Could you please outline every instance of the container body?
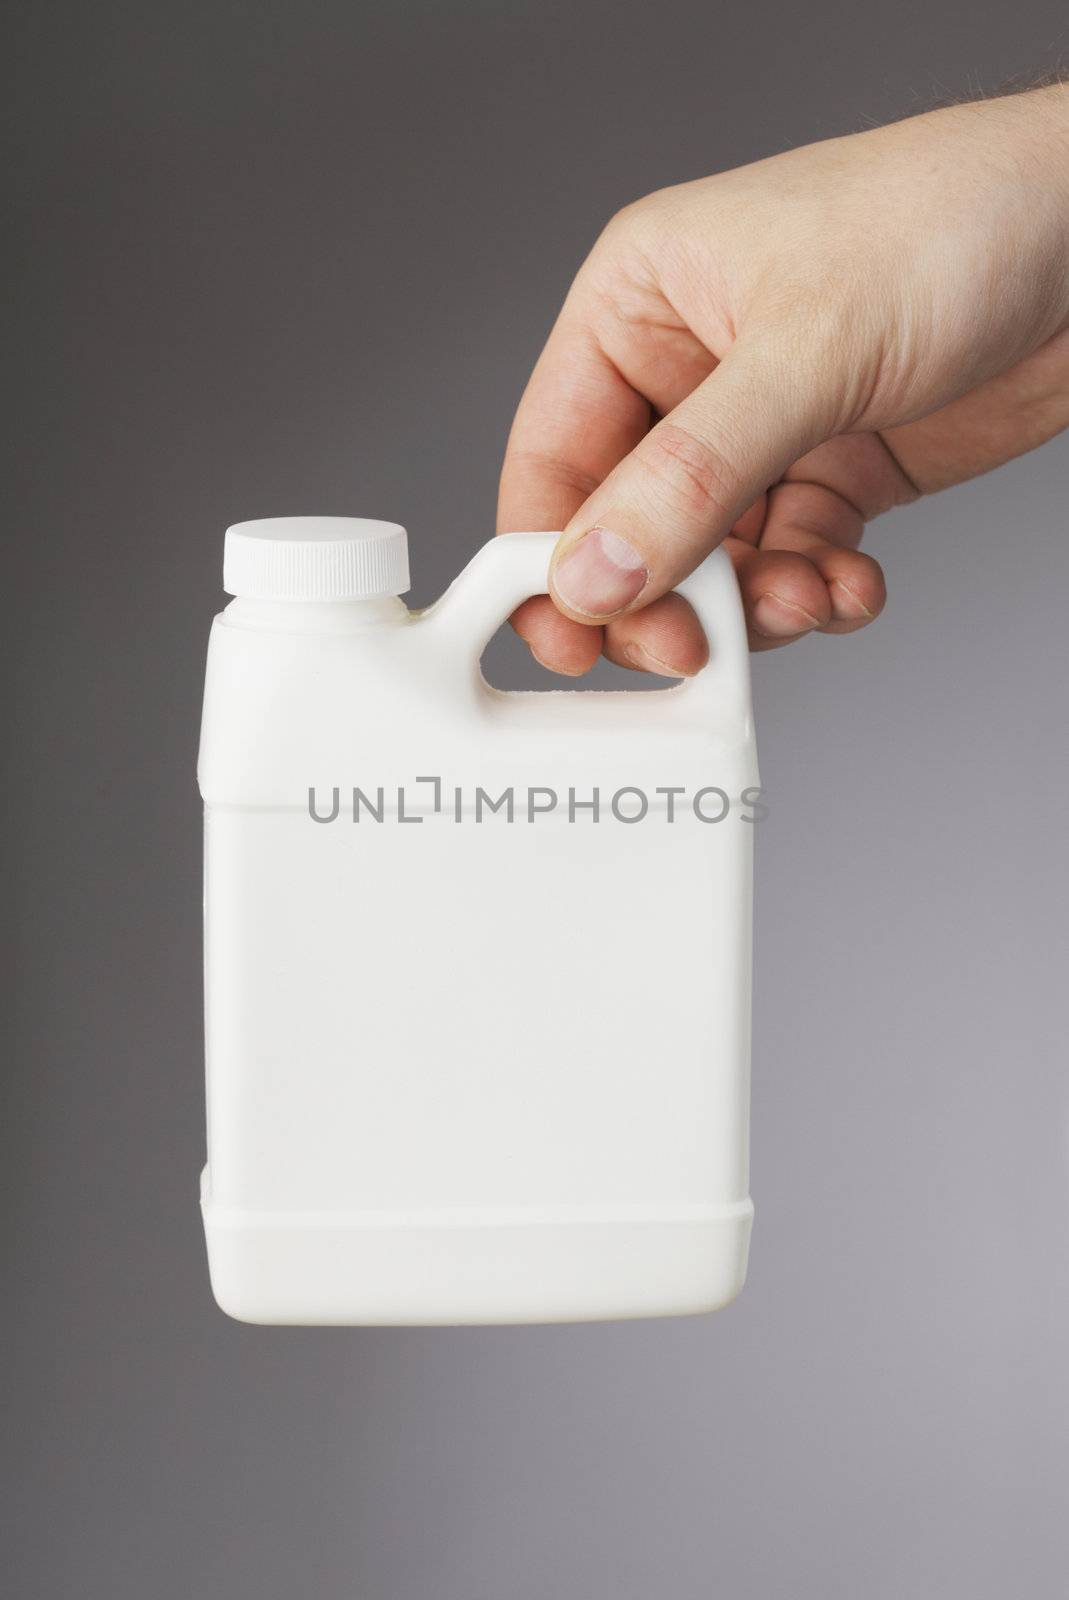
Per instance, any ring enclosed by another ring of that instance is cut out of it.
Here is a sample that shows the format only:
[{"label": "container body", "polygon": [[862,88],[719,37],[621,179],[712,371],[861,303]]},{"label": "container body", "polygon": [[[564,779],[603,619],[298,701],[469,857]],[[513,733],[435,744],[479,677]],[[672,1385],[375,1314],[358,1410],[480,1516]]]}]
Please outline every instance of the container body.
[{"label": "container body", "polygon": [[[751,866],[757,779],[747,693],[740,694],[739,662],[714,659],[699,683],[644,694],[502,694],[482,682],[477,658],[493,623],[544,582],[545,537],[516,535],[483,553],[439,605],[421,616],[234,605],[214,623],[199,774],[204,797],[208,1158],[201,1189],[213,1287],[221,1307],[242,1320],[275,1323],[447,1323],[573,1320],[696,1312],[726,1304],[744,1283],[751,1216],[748,1169]],[[717,567],[703,582],[721,589],[720,620],[735,617],[730,577]]]}]

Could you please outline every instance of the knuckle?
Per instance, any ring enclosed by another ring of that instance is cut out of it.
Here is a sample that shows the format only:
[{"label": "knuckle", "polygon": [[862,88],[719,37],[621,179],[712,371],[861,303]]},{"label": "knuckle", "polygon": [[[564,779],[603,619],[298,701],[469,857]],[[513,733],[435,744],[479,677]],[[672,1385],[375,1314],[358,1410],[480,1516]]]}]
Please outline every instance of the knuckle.
[{"label": "knuckle", "polygon": [[637,452],[642,465],[663,489],[663,496],[696,520],[705,521],[730,516],[739,488],[737,474],[720,451],[680,424],[663,421],[645,437]]},{"label": "knuckle", "polygon": [[546,449],[511,447],[506,452],[503,474],[514,476],[520,475],[571,493],[580,495],[585,501],[599,485],[600,479],[563,454]]},{"label": "knuckle", "polygon": [[595,243],[591,258],[614,257],[621,252],[625,254],[647,243],[661,205],[662,191],[644,195],[620,207],[605,224]]},{"label": "knuckle", "polygon": [[641,197],[620,207],[609,219],[603,230],[602,237],[618,237],[631,231],[640,220],[648,204],[647,197]]}]

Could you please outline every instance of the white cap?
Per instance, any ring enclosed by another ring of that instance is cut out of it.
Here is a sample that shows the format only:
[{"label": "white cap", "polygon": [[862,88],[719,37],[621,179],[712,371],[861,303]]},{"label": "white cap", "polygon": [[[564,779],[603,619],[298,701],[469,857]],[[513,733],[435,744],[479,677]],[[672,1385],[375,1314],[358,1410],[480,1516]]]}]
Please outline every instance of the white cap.
[{"label": "white cap", "polygon": [[275,601],[338,601],[404,594],[410,586],[406,529],[394,523],[367,519],[340,517],[285,517],[243,522],[230,527],[225,534],[223,590],[237,597]]}]

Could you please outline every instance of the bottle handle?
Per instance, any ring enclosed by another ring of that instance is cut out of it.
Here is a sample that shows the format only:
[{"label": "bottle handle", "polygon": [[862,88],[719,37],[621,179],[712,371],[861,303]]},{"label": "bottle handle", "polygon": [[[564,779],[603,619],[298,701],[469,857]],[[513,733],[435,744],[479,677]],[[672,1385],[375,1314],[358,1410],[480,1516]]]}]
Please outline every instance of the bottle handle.
[{"label": "bottle handle", "polygon": [[[517,532],[494,537],[478,551],[438,602],[424,612],[424,620],[461,650],[478,673],[478,664],[489,640],[516,607],[529,597],[547,592],[549,561],[560,534],[552,532]],[[709,660],[699,673],[671,692],[673,700],[696,706],[699,702],[749,729],[751,712],[749,651],[744,614],[730,557],[723,548],[716,549],[676,589],[693,606],[709,642]]]}]

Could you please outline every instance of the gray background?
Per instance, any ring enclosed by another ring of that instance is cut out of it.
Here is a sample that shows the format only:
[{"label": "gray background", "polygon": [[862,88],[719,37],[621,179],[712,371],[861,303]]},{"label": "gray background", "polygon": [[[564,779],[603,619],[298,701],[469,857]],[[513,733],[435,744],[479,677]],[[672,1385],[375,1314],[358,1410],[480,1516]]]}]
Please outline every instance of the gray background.
[{"label": "gray background", "polygon": [[[1067,441],[873,529],[892,601],[873,630],[759,658],[755,670],[763,771],[776,808],[759,841],[753,1176],[757,1213],[750,1287],[719,1317],[649,1324],[478,1331],[272,1331],[230,1324],[211,1304],[195,1196],[202,1155],[198,802],[193,781],[202,657],[228,521],[305,510],[388,515],[412,530],[418,601],[432,597],[490,530],[497,465],[514,401],[575,266],[612,210],[649,189],[1049,68],[1067,44],[1063,0],[680,4],[119,4],[14,6],[3,107],[14,230],[5,363],[10,390],[3,635],[17,751],[5,793],[13,858],[6,919],[17,933],[5,1145],[8,1594],[86,1600],[544,1600],[548,1596],[756,1600],[1055,1600],[1069,1564],[1069,1112],[1065,1067]],[[531,674],[508,641],[494,655],[498,679]]]}]

